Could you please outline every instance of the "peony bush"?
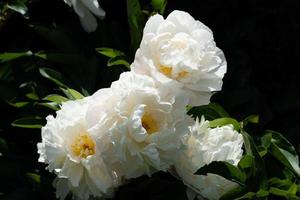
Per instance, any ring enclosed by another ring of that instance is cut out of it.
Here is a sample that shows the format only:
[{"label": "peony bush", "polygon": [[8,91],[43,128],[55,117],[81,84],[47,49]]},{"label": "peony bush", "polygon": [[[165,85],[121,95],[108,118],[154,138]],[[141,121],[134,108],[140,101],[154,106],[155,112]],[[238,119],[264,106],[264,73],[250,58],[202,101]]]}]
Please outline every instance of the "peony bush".
[{"label": "peony bush", "polygon": [[[127,5],[133,54],[132,62],[123,52],[109,48],[96,48],[97,52],[109,58],[107,66],[121,66],[121,73],[117,79],[93,93],[89,93],[80,84],[81,92],[69,87],[67,82],[62,79],[62,74],[50,68],[38,68],[41,75],[59,86],[58,90],[62,94],[50,94],[41,99],[32,92],[27,95],[35,104],[52,109],[52,113],[43,118],[21,118],[11,124],[16,127],[41,129],[41,137],[37,144],[38,161],[43,168],[26,175],[39,184],[44,176],[41,172],[45,169],[52,174],[51,184],[55,189],[55,197],[62,200],[69,199],[87,200],[92,199],[119,199],[122,188],[143,185],[142,176],[151,179],[161,173],[167,174],[183,188],[182,196],[174,198],[191,200],[200,199],[222,200],[231,199],[299,199],[299,182],[300,172],[298,155],[294,147],[278,132],[266,130],[260,138],[253,138],[249,130],[259,122],[259,115],[252,115],[240,121],[231,117],[220,105],[210,101],[215,92],[222,91],[223,79],[227,71],[227,63],[223,52],[214,41],[213,32],[208,27],[185,11],[173,10],[165,19],[162,14],[166,6],[166,1],[152,1],[153,12],[145,12],[141,8],[138,0],[128,0]],[[73,8],[84,31],[94,33],[99,25],[95,16],[102,18],[106,15],[97,0],[65,0],[64,2]],[[28,52],[22,53],[8,53],[2,55],[4,62],[29,56],[39,59],[57,62],[62,58],[72,58],[68,62],[74,65],[96,61],[64,54],[60,55],[41,52]],[[268,172],[270,159],[278,164],[280,173],[274,175]],[[8,102],[13,106],[22,108],[27,102]],[[170,191],[166,199],[172,199]],[[36,31],[45,30],[35,26]],[[137,180],[137,185],[129,186]],[[144,199],[144,197],[135,197],[135,199]]]}]

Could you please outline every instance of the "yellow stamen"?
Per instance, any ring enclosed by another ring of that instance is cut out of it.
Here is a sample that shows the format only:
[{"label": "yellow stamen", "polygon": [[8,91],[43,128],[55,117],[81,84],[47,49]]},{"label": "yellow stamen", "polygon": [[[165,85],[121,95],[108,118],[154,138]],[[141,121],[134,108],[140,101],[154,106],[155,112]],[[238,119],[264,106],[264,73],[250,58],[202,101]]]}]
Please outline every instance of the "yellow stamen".
[{"label": "yellow stamen", "polygon": [[148,134],[152,134],[158,131],[159,129],[158,125],[156,121],[150,114],[146,112],[146,114],[145,112],[142,118],[142,125],[146,130]]},{"label": "yellow stamen", "polygon": [[94,155],[95,153],[95,143],[88,133],[83,133],[76,137],[76,138],[74,141],[71,146],[72,152],[73,150],[74,155],[78,156],[82,158],[85,158],[90,155]]},{"label": "yellow stamen", "polygon": [[172,75],[172,68],[170,67],[162,66],[161,65],[159,69],[160,71],[160,72],[169,77]]},{"label": "yellow stamen", "polygon": [[[159,71],[168,77],[171,78],[173,78],[175,77],[172,77],[172,69],[171,67],[161,66],[159,67]],[[184,70],[183,70],[179,72],[175,78],[175,80],[176,79],[180,79],[184,78],[188,76],[189,72],[188,72]]]},{"label": "yellow stamen", "polygon": [[189,72],[188,72],[184,70],[179,73],[178,74],[177,78],[181,79],[182,78],[186,78],[184,77],[188,76]]}]

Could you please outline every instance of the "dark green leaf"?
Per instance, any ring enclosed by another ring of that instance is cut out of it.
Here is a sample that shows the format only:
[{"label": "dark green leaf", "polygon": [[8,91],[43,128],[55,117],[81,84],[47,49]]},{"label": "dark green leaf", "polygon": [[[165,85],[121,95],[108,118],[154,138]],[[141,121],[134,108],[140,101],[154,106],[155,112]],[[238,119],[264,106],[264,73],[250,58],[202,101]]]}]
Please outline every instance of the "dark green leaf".
[{"label": "dark green leaf", "polygon": [[11,103],[13,102],[8,102],[8,104],[12,106],[17,108],[21,108],[26,106],[31,103],[29,102],[19,102]]},{"label": "dark green leaf", "polygon": [[244,183],[246,179],[246,175],[237,167],[227,162],[223,161],[214,161],[209,164],[204,166],[198,170],[197,171],[195,174],[201,175],[205,175],[208,173],[216,174],[221,176],[229,180],[239,183],[240,185],[244,185]]},{"label": "dark green leaf", "polygon": [[254,199],[255,195],[256,196],[254,192],[249,192],[240,197],[234,199],[237,200],[247,200]]},{"label": "dark green leaf", "polygon": [[13,52],[1,53],[0,56],[0,63],[8,62],[9,61],[23,57],[27,56],[31,56],[32,54],[32,52],[31,51],[27,51],[25,52]]},{"label": "dark green leaf", "polygon": [[8,5],[7,4],[7,8],[8,8],[23,15],[25,15],[27,13],[28,9],[26,5],[21,1],[19,0],[20,1],[15,1],[12,3]]},{"label": "dark green leaf", "polygon": [[58,104],[54,102],[49,102],[45,103],[37,103],[37,105],[43,106],[51,109],[56,111],[60,109],[59,104]]},{"label": "dark green leaf", "polygon": [[295,149],[291,143],[281,134],[278,132],[277,132],[270,130],[266,130],[265,134],[262,138],[262,141],[265,137],[271,138],[271,142],[275,144],[281,148],[286,150],[288,151],[295,156],[299,157],[298,156],[297,153]]},{"label": "dark green leaf", "polygon": [[116,57],[109,59],[107,65],[109,66],[107,67],[118,65],[123,65],[127,68],[130,69],[130,64],[129,64],[127,60],[126,62],[126,57],[122,56],[116,56]]},{"label": "dark green leaf", "polygon": [[247,155],[244,155],[240,161],[239,160],[238,167],[243,170],[244,170],[252,167],[254,163],[254,157],[251,155],[245,154]]},{"label": "dark green leaf", "polygon": [[297,191],[297,186],[294,182],[290,187],[288,191],[290,195],[291,196],[296,195]]},{"label": "dark green leaf", "polygon": [[108,48],[97,48],[96,50],[97,52],[110,58],[107,63],[107,66],[123,65],[127,68],[130,69],[130,65],[125,54],[122,52],[114,49]]},{"label": "dark green leaf", "polygon": [[1,153],[7,151],[8,149],[7,142],[3,139],[0,137],[0,156],[1,154]]},{"label": "dark green leaf", "polygon": [[300,173],[299,162],[298,157],[290,153],[290,152],[283,149],[277,146],[276,144],[272,143],[268,149],[271,154],[284,165],[289,168],[289,169],[293,171],[300,177]]},{"label": "dark green leaf", "polygon": [[36,93],[32,92],[30,93],[28,93],[27,92],[26,97],[32,100],[39,100],[39,98]]},{"label": "dark green leaf", "polygon": [[62,104],[60,103],[70,100],[60,95],[55,94],[51,94],[43,98],[43,100],[54,102],[58,104]]},{"label": "dark green leaf", "polygon": [[127,0],[127,12],[130,29],[131,37],[131,41],[132,51],[135,52],[138,47],[139,47],[142,36],[142,32],[144,27],[145,21],[145,16],[144,16],[140,5],[139,0]]},{"label": "dark green leaf", "polygon": [[110,48],[107,48],[103,47],[101,48],[96,48],[96,51],[101,54],[110,58],[113,58],[117,56],[124,56],[126,55],[122,52],[121,51]]},{"label": "dark green leaf", "polygon": [[238,131],[240,131],[241,128],[239,122],[232,118],[224,117],[226,118],[221,118],[213,120],[209,122],[211,128],[220,127],[225,125],[229,125],[229,124],[233,125],[234,129]]},{"label": "dark green leaf", "polygon": [[15,127],[26,128],[38,128],[38,129],[42,127],[44,123],[44,120],[40,119],[42,118],[36,117],[23,117],[25,118],[18,119],[13,122],[12,123],[11,125]]},{"label": "dark green leaf", "polygon": [[26,173],[26,175],[28,178],[29,179],[34,182],[39,184],[41,180],[39,179],[41,179],[40,176],[40,175],[33,173]]},{"label": "dark green leaf", "polygon": [[261,138],[262,143],[268,151],[268,152],[285,166],[289,169],[293,171],[300,178],[300,174],[299,159],[296,151],[292,144],[278,132],[268,130],[265,135]]},{"label": "dark green leaf", "polygon": [[193,116],[194,118],[199,117],[197,118],[201,118],[201,116],[203,116],[208,120],[213,120],[215,119],[229,117],[229,114],[219,105],[215,103],[209,103],[211,104],[195,107],[189,109],[188,114]]},{"label": "dark green leaf", "polygon": [[241,132],[243,136],[245,149],[246,149],[246,153],[254,157],[254,163],[253,167],[252,176],[250,179],[252,185],[257,186],[255,185],[259,186],[260,189],[266,189],[267,187],[267,181],[265,165],[263,160],[260,155],[254,142],[252,138],[248,133],[243,130]]},{"label": "dark green leaf", "polygon": [[261,190],[263,189],[259,190],[260,191],[256,192],[256,197],[261,198],[259,199],[266,197],[270,196],[269,195],[269,192],[265,190]]},{"label": "dark green leaf", "polygon": [[258,149],[259,154],[262,158],[266,155],[268,151],[267,150],[264,146],[257,146],[257,151]]},{"label": "dark green leaf", "polygon": [[277,177],[274,177],[268,180],[268,184],[272,187],[275,187],[283,190],[287,190],[292,186],[293,182],[291,180],[287,179],[281,179]]},{"label": "dark green leaf", "polygon": [[12,72],[12,68],[10,64],[11,63],[3,63],[5,64],[1,64],[0,69],[0,80],[5,81],[9,81],[13,79]]},{"label": "dark green leaf", "polygon": [[259,116],[257,115],[251,115],[249,116],[242,121],[243,127],[247,126],[248,123],[258,123],[259,121]]},{"label": "dark green leaf", "polygon": [[220,199],[221,200],[233,200],[242,196],[246,194],[247,192],[247,188],[245,187],[241,187],[239,186],[235,188],[231,190],[230,190],[223,195]]},{"label": "dark green leaf", "polygon": [[65,88],[69,87],[67,85],[68,81],[65,79],[61,73],[49,68],[40,68],[39,70],[41,75],[46,78],[52,81],[58,85]]},{"label": "dark green leaf", "polygon": [[36,101],[40,99],[36,91],[37,85],[35,82],[31,81],[23,83],[19,86],[19,87],[26,92],[25,96],[30,99]]},{"label": "dark green leaf", "polygon": [[73,89],[69,88],[65,89],[61,88],[61,89],[68,98],[72,100],[80,99],[84,98],[84,95],[83,95],[79,92]]},{"label": "dark green leaf", "polygon": [[154,9],[161,14],[163,14],[166,6],[167,4],[167,0],[151,0],[151,3]]},{"label": "dark green leaf", "polygon": [[288,200],[300,200],[300,198],[295,195],[296,194],[291,193],[288,191],[287,191],[273,187],[271,187],[269,191],[271,195],[272,194],[276,196],[282,197]]}]

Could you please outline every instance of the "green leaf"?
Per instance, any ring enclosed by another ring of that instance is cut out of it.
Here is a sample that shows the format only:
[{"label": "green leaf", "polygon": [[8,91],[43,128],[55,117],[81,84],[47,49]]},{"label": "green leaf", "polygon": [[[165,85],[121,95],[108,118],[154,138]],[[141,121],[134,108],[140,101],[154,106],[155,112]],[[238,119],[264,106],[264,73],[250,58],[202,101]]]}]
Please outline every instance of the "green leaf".
[{"label": "green leaf", "polygon": [[253,184],[250,185],[257,186],[261,189],[266,189],[267,187],[267,181],[265,165],[263,160],[260,155],[254,142],[252,138],[246,131],[242,130],[241,132],[243,136],[245,149],[247,154],[253,156],[254,158],[254,162],[252,174],[249,181]]},{"label": "green leaf", "polygon": [[6,5],[7,7],[8,8],[23,15],[25,15],[27,13],[28,9],[26,5],[21,1],[14,1],[12,4]]},{"label": "green leaf", "polygon": [[209,164],[204,166],[198,170],[197,171],[195,174],[200,175],[205,175],[208,173],[216,174],[221,176],[229,180],[239,183],[240,185],[244,185],[246,179],[246,175],[237,167],[227,162],[223,161],[214,161]]},{"label": "green leaf", "polygon": [[37,103],[37,105],[43,106],[51,109],[56,111],[60,109],[59,104],[58,104],[54,102],[49,102],[45,103]]},{"label": "green leaf", "polygon": [[268,184],[273,187],[280,188],[278,189],[288,190],[291,186],[294,183],[291,180],[287,179],[281,179],[277,177],[274,177],[268,180]]},{"label": "green leaf", "polygon": [[109,59],[107,65],[109,66],[107,67],[119,65],[123,65],[128,69],[130,69],[130,65],[126,59],[126,57],[122,56],[116,56],[116,57]]},{"label": "green leaf", "polygon": [[129,25],[130,29],[131,39],[132,52],[136,52],[136,51],[140,44],[140,42],[142,38],[142,34],[144,26],[146,20],[144,15],[143,14],[140,4],[138,0],[127,0],[127,12]]},{"label": "green leaf", "polygon": [[288,192],[287,191],[272,187],[271,187],[269,191],[271,194],[275,194],[274,195],[283,197],[287,198],[288,196]]},{"label": "green leaf", "polygon": [[38,184],[41,182],[41,178],[40,175],[33,173],[26,173],[27,178],[35,183],[39,183]]},{"label": "green leaf", "polygon": [[254,192],[249,192],[240,197],[234,199],[237,200],[241,200],[250,199],[254,199],[255,195],[256,196]]},{"label": "green leaf", "polygon": [[60,95],[55,94],[51,94],[43,98],[43,100],[54,102],[58,104],[62,104],[60,103],[70,100]]},{"label": "green leaf", "polygon": [[259,154],[262,158],[266,155],[268,151],[267,150],[264,146],[257,146],[257,151],[258,149]]},{"label": "green leaf", "polygon": [[265,134],[263,138],[266,136],[270,138],[271,138],[271,142],[279,146],[279,147],[288,151],[292,154],[298,157],[297,153],[295,149],[291,143],[281,134],[278,132],[277,132],[270,130],[266,130]]},{"label": "green leaf", "polygon": [[167,4],[167,0],[151,0],[151,3],[154,9],[161,14],[163,14],[166,6]]},{"label": "green leaf", "polygon": [[68,87],[67,85],[68,81],[65,79],[61,73],[49,68],[40,68],[39,70],[41,75],[46,78],[52,81],[61,87],[67,88]]},{"label": "green leaf", "polygon": [[8,82],[13,80],[13,74],[12,76],[13,71],[12,70],[12,65],[11,67],[10,63],[5,63],[1,65],[0,68],[0,80],[5,81],[7,81]]},{"label": "green leaf", "polygon": [[298,157],[290,153],[290,152],[283,149],[277,146],[276,144],[272,143],[269,149],[269,152],[278,160],[284,165],[291,170],[295,172],[298,177],[300,177],[300,173],[299,162]]},{"label": "green leaf", "polygon": [[8,102],[8,104],[12,106],[17,108],[21,108],[26,106],[31,103],[29,102],[19,102],[11,103],[13,102]]},{"label": "green leaf", "polygon": [[103,48],[96,48],[96,51],[101,54],[107,57],[112,58],[119,56],[125,56],[125,54],[124,53],[120,51],[115,49],[102,47]]},{"label": "green leaf", "polygon": [[193,116],[194,118],[199,117],[197,118],[201,118],[202,114],[204,116],[206,120],[212,120],[220,118],[230,117],[228,113],[219,105],[215,103],[209,103],[211,104],[200,106],[194,107],[189,110],[188,113],[188,114]]},{"label": "green leaf", "polygon": [[110,58],[107,63],[107,66],[123,65],[127,68],[130,69],[130,65],[125,54],[122,52],[114,49],[108,48],[97,48],[96,50],[97,52]]},{"label": "green leaf", "polygon": [[25,96],[30,99],[36,101],[40,99],[36,91],[37,85],[35,82],[31,81],[23,83],[18,87],[21,88],[23,90],[27,93]]},{"label": "green leaf", "polygon": [[2,153],[8,150],[8,146],[6,141],[0,137],[0,156],[1,154]]},{"label": "green leaf", "polygon": [[236,131],[240,131],[241,128],[239,122],[232,118],[224,117],[226,118],[222,118],[216,119],[214,120],[209,122],[211,128],[220,127],[225,125],[229,125],[229,124],[233,125],[233,126]]},{"label": "green leaf", "polygon": [[258,123],[259,121],[259,116],[257,115],[251,115],[249,116],[242,121],[242,123],[243,127],[247,126],[248,123]]},{"label": "green leaf", "polygon": [[39,100],[39,98],[37,94],[33,92],[29,92],[31,93],[27,93],[25,96],[30,99],[33,100],[37,100],[35,101]]},{"label": "green leaf", "polygon": [[38,128],[38,129],[42,127],[43,127],[44,122],[45,121],[38,117],[26,117],[18,119],[13,122],[12,123],[11,125],[15,127],[26,128]]},{"label": "green leaf", "polygon": [[241,159],[238,164],[238,167],[243,170],[245,170],[251,168],[253,166],[255,158],[251,155],[245,154],[247,155],[244,155]]},{"label": "green leaf", "polygon": [[248,188],[239,186],[237,187],[232,189],[228,191],[223,195],[222,196],[220,199],[221,200],[233,200],[242,196],[246,194],[247,193],[247,189]]},{"label": "green leaf", "polygon": [[294,182],[289,189],[288,191],[290,196],[296,195],[297,191],[297,186]]},{"label": "green leaf", "polygon": [[273,187],[271,187],[269,191],[271,195],[272,194],[276,196],[282,197],[288,200],[300,200],[300,198],[294,194],[293,194],[288,191],[283,190]]},{"label": "green leaf", "polygon": [[257,192],[256,193],[256,197],[261,198],[268,197],[269,196],[269,192],[265,190],[262,189]]},{"label": "green leaf", "polygon": [[79,92],[73,89],[69,88],[65,89],[61,88],[61,89],[68,98],[72,100],[80,99],[84,98],[84,95],[83,95]]},{"label": "green leaf", "polygon": [[32,54],[32,52],[31,51],[27,51],[25,52],[11,52],[1,53],[0,56],[0,63],[2,63],[10,61],[23,57],[27,56],[31,56]]},{"label": "green leaf", "polygon": [[293,171],[298,177],[300,177],[300,173],[299,160],[297,153],[295,149],[291,143],[279,133],[274,131],[268,130],[267,130],[265,135],[261,138],[262,144],[267,148],[269,153],[285,166],[289,169]]}]

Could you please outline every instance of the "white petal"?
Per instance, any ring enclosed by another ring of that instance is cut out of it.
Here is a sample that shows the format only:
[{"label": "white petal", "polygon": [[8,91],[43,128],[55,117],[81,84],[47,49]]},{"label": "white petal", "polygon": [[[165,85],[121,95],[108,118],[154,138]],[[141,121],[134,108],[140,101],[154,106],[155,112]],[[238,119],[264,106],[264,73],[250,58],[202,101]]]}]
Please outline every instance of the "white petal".
[{"label": "white petal", "polygon": [[151,16],[146,23],[144,30],[144,34],[151,33],[156,33],[156,31],[158,27],[159,24],[164,20],[162,16],[157,14],[152,16]]},{"label": "white petal", "polygon": [[64,178],[55,178],[54,182],[53,180],[53,185],[56,189],[56,198],[60,198],[60,200],[64,200],[68,194],[70,190],[68,184],[68,180]]},{"label": "white petal", "polygon": [[81,0],[82,4],[84,4],[92,13],[101,18],[103,18],[104,17],[106,13],[105,12],[99,5],[98,1],[96,0]]},{"label": "white petal", "polygon": [[85,31],[88,32],[94,32],[97,28],[98,25],[97,22],[96,18],[90,13],[89,12],[89,11],[84,8],[84,13],[83,17],[81,17],[79,18],[82,26]]},{"label": "white petal", "polygon": [[86,8],[84,6],[81,1],[77,0],[71,0],[72,2],[73,7],[75,12],[76,12],[79,17],[84,17]]},{"label": "white petal", "polygon": [[83,173],[83,169],[82,165],[72,162],[67,159],[63,167],[58,175],[61,178],[68,178],[73,187],[78,187]]}]

